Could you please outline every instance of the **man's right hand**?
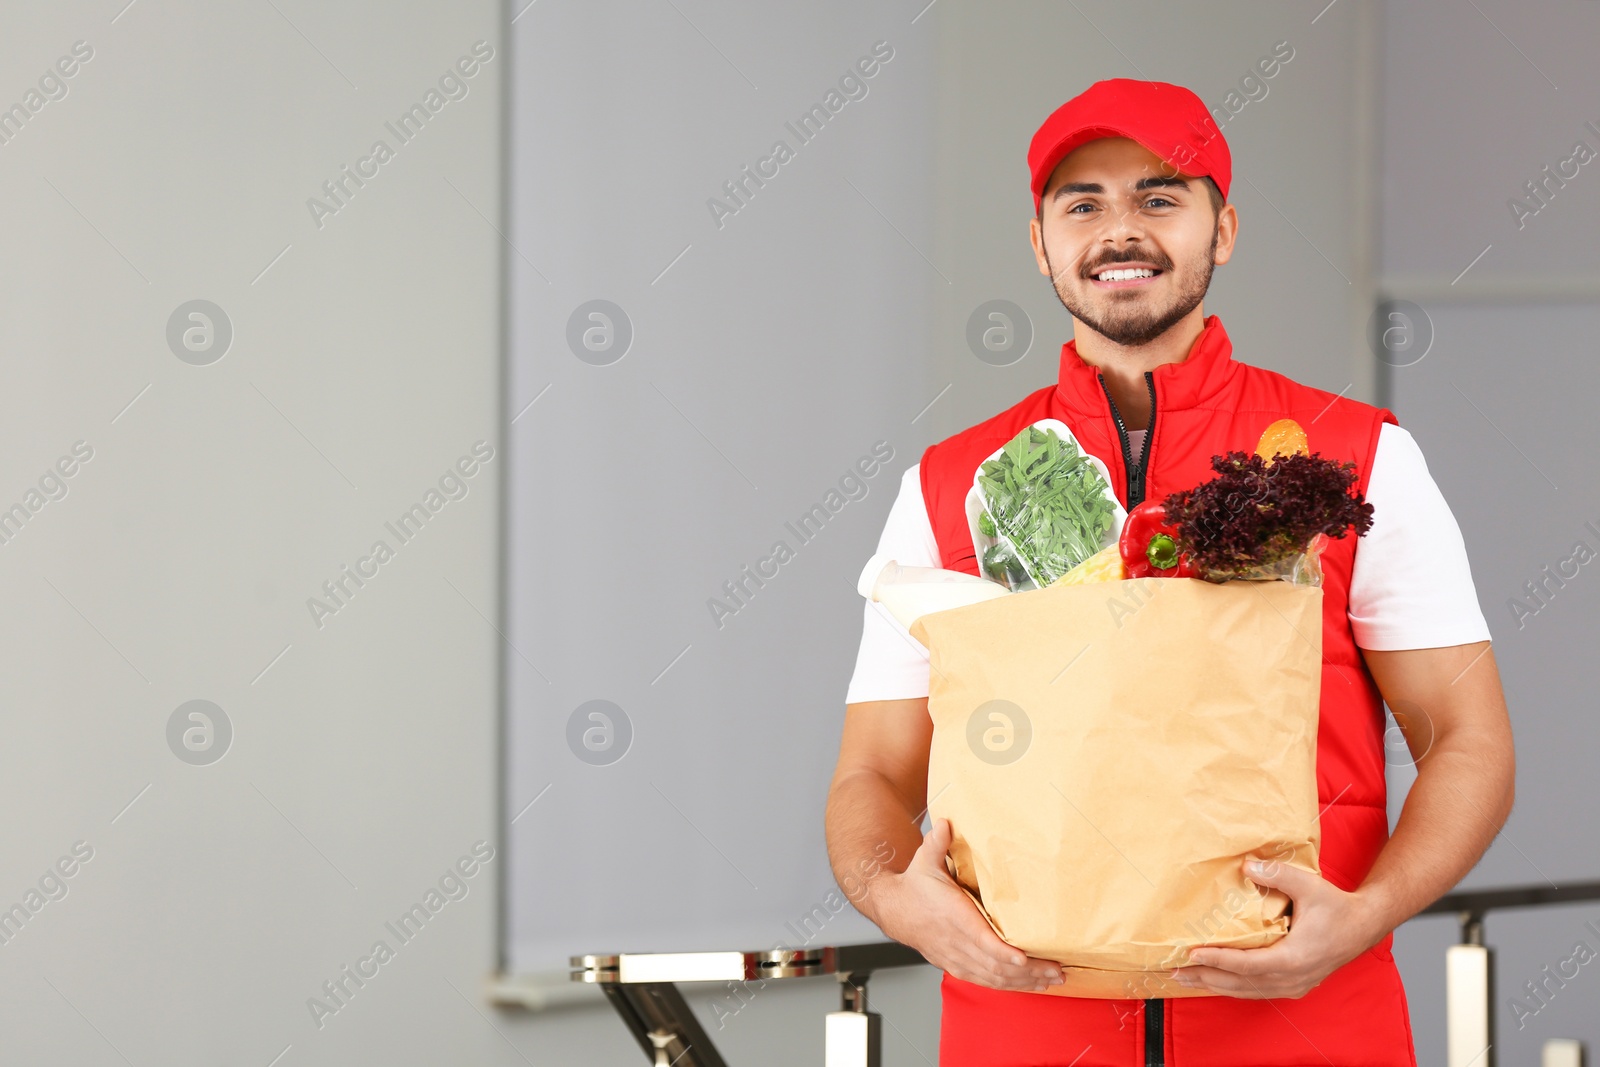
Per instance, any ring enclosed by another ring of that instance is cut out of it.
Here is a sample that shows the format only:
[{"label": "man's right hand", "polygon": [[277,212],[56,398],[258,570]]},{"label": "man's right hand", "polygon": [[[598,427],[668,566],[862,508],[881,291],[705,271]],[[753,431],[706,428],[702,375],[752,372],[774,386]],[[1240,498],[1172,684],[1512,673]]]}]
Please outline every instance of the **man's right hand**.
[{"label": "man's right hand", "polygon": [[906,870],[902,874],[881,873],[882,885],[873,889],[883,893],[879,925],[890,937],[919,951],[931,964],[964,981],[998,989],[1040,991],[1065,980],[1057,962],[1030,957],[998,937],[965,891],[951,878],[944,863],[951,841],[950,823],[939,818],[924,837]]}]

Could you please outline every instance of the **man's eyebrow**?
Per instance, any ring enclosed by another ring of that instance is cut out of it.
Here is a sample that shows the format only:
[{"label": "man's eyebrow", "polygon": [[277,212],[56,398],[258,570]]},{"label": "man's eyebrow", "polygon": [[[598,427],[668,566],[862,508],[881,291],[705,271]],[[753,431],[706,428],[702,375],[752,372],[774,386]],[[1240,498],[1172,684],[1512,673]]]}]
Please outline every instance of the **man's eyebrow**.
[{"label": "man's eyebrow", "polygon": [[[1183,178],[1161,176],[1142,178],[1134,186],[1134,192],[1141,192],[1151,188],[1166,187],[1189,189],[1189,183]],[[1081,193],[1102,194],[1106,191],[1101,184],[1090,182],[1071,182],[1060,185],[1051,197],[1052,203],[1065,195]]]}]

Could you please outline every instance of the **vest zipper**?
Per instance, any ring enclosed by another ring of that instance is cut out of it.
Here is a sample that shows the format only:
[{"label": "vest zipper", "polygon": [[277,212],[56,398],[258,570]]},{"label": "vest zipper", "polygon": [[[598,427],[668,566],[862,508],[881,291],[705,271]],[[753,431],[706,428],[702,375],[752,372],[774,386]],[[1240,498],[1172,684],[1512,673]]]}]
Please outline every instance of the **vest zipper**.
[{"label": "vest zipper", "polygon": [[1160,999],[1146,999],[1144,1020],[1145,1024],[1145,1050],[1144,1061],[1145,1067],[1164,1067],[1164,1038],[1163,1034],[1164,1012],[1164,1001]]},{"label": "vest zipper", "polygon": [[1150,410],[1141,457],[1136,467],[1131,456],[1131,448],[1127,429],[1101,374],[1097,373],[1097,378],[1106,396],[1112,417],[1119,433],[1121,448],[1127,480],[1126,510],[1130,511],[1144,500],[1147,470],[1157,411],[1156,395],[1152,372],[1147,370],[1144,374],[1150,398]]},{"label": "vest zipper", "polygon": [[[1144,374],[1150,398],[1150,411],[1141,456],[1137,466],[1133,462],[1127,428],[1104,381],[1103,375],[1097,373],[1097,377],[1106,396],[1112,417],[1118,430],[1127,479],[1126,508],[1130,511],[1144,500],[1147,470],[1156,418],[1157,406],[1153,372],[1147,370]],[[1146,998],[1144,1002],[1144,1067],[1164,1067],[1164,1001],[1159,998]]]}]

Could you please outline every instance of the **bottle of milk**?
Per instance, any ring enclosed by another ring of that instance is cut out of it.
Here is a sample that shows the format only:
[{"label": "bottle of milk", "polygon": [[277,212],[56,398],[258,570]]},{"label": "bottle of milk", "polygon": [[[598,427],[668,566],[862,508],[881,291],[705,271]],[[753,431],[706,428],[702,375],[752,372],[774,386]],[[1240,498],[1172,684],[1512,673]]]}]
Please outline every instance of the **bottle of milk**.
[{"label": "bottle of milk", "polygon": [[888,611],[907,629],[921,615],[989,600],[1010,593],[1008,588],[989,579],[945,569],[901,565],[897,561],[876,553],[865,566],[858,581],[858,591],[867,599],[883,603]]}]

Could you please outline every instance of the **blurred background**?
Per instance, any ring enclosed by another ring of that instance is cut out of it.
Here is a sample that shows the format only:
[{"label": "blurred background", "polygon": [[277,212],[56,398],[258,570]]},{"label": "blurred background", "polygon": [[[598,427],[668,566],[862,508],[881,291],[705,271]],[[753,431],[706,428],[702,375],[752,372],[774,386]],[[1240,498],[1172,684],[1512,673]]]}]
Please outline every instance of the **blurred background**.
[{"label": "blurred background", "polygon": [[[0,1064],[640,1063],[641,1051],[599,990],[567,981],[574,953],[772,949],[879,939],[872,924],[831,900],[821,816],[862,621],[855,585],[906,470],[928,446],[1051,382],[1071,325],[1028,248],[1027,139],[1048,113],[1097,79],[1126,76],[1182,83],[1210,105],[1233,152],[1240,241],[1204,304],[1226,322],[1238,358],[1397,412],[1460,521],[1518,735],[1517,810],[1463,888],[1564,886],[1600,877],[1593,791],[1600,486],[1592,461],[1600,300],[1600,2],[1129,3],[938,0],[733,4],[714,0],[378,2],[87,0],[5,6],[0,48],[0,580],[5,736],[0,804]],[[1536,999],[1524,990],[1599,936],[1600,904],[1492,912],[1499,1064],[1534,1064],[1547,1038],[1600,1039],[1600,977],[1589,965]],[[817,1064],[838,984],[826,977],[749,989],[686,984],[684,995],[729,1063]],[[1396,932],[1420,1064],[1445,1063],[1444,958],[1455,920],[1418,918]],[[915,966],[873,978],[887,1065],[937,1062],[939,972]],[[1006,351],[968,341],[995,310],[1016,328]],[[1393,732],[1392,817],[1413,773]],[[743,578],[782,541],[791,549],[773,578]]]}]

